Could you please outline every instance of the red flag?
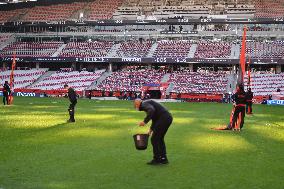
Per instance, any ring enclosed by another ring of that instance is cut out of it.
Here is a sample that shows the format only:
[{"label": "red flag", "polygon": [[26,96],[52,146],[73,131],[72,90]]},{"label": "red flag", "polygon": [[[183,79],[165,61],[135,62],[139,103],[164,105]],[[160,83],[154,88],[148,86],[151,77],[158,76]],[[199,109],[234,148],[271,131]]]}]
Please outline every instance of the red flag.
[{"label": "red flag", "polygon": [[14,72],[16,65],[16,56],[14,52],[13,59],[11,68],[10,81],[10,91],[11,91],[9,95],[9,104],[12,104],[13,100],[12,94],[14,87]]},{"label": "red flag", "polygon": [[239,82],[243,84],[244,83],[245,69],[246,52],[246,27],[245,25],[244,30],[242,41],[242,45],[240,57],[240,70],[238,71],[241,71],[241,75],[240,75],[241,77],[239,81]]}]

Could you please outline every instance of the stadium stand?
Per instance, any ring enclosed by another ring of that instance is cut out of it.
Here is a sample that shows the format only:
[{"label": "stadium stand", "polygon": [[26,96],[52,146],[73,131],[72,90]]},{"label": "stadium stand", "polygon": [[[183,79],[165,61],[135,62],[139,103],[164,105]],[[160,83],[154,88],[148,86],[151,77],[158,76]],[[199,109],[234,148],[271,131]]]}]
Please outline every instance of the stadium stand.
[{"label": "stadium stand", "polygon": [[255,0],[255,6],[256,10],[255,17],[260,18],[283,18],[284,16],[284,5],[282,0]]},{"label": "stadium stand", "polygon": [[99,70],[95,72],[81,71],[82,72],[75,71],[65,72],[59,71],[46,78],[38,83],[32,87],[32,89],[49,90],[60,90],[64,89],[64,84],[68,84],[71,87],[78,91],[82,91],[88,87],[100,77],[105,70]]},{"label": "stadium stand", "polygon": [[232,0],[226,1],[220,1],[218,2],[211,0],[194,1],[190,0],[157,0],[153,1],[147,0],[125,0],[122,5],[122,6],[118,8],[114,15],[114,18],[127,19],[132,19],[137,18],[141,19],[160,18],[180,18],[205,17],[211,14],[226,14],[231,17],[253,17],[255,12],[255,4],[254,0],[245,1],[241,0],[236,2]]},{"label": "stadium stand", "polygon": [[117,55],[119,55],[121,57],[146,57],[149,52],[150,49],[152,45],[152,42],[150,41],[145,42],[141,43],[137,41],[131,41],[127,42],[122,42],[118,51],[117,50]]},{"label": "stadium stand", "polygon": [[0,34],[0,48],[1,46],[1,45],[5,43],[11,36],[10,34]]},{"label": "stadium stand", "polygon": [[4,23],[6,22],[18,20],[19,17],[27,12],[28,9],[14,9],[16,10],[4,11],[0,10],[0,23]]},{"label": "stadium stand", "polygon": [[[284,73],[277,74],[271,73],[261,73],[255,72],[257,73],[251,73],[251,88],[254,93],[254,95],[263,96],[271,95],[278,90],[279,88],[281,92],[280,93],[283,97],[284,95]],[[245,83],[247,83],[247,76],[245,79]]]},{"label": "stadium stand", "polygon": [[63,21],[71,18],[72,14],[81,9],[86,5],[86,3],[78,2],[73,2],[75,3],[65,4],[61,4],[46,6],[38,6],[31,8],[28,12],[21,20],[24,21]]},{"label": "stadium stand", "polygon": [[88,20],[96,20],[111,19],[113,16],[113,14],[118,7],[122,4],[122,0],[98,0],[88,4],[89,9]]},{"label": "stadium stand", "polygon": [[153,1],[147,0],[95,0],[97,1],[81,2],[76,2],[65,4],[59,4],[44,6],[37,6],[27,9],[17,9],[10,11],[0,11],[0,23],[11,21],[64,21],[72,18],[79,11],[85,13],[84,17],[89,20],[116,19],[133,19],[140,18],[138,19],[175,18],[179,18],[206,17],[211,14],[220,15],[226,15],[229,17],[239,17],[274,18],[280,18],[284,16],[284,6],[281,0],[253,0],[245,1],[241,0],[237,1],[231,0],[218,2],[211,0],[194,1],[190,0],[180,0],[176,1],[164,0],[157,0]]},{"label": "stadium stand", "polygon": [[114,72],[95,88],[95,90],[104,91],[116,91],[125,92],[123,91],[130,92],[140,92],[144,84],[159,83],[164,75],[164,71],[157,70],[151,69],[141,69],[137,70],[131,69],[126,69],[116,72]]},{"label": "stadium stand", "polygon": [[[21,70],[15,70],[14,73],[14,89],[17,89],[24,88],[30,85],[34,82],[41,76],[49,70],[46,68],[41,68],[43,69],[39,69]],[[10,78],[11,70],[8,70],[0,72],[0,82],[3,83],[5,82],[3,81],[10,81]]]},{"label": "stadium stand", "polygon": [[170,75],[170,79],[169,82],[174,84],[174,89],[170,92],[179,93],[198,93],[217,94],[222,94],[225,92],[227,83],[227,77],[226,73],[222,72],[216,73],[218,72],[190,72],[189,70],[185,69],[181,71],[175,71]]},{"label": "stadium stand", "polygon": [[[194,54],[194,58],[230,58],[232,51],[232,46],[234,42],[216,41],[207,40],[198,42],[196,49],[191,49],[193,42],[182,40],[163,40],[156,43],[152,41],[145,41],[141,43],[138,41],[119,42],[119,48],[115,50],[118,57],[147,57],[151,48],[152,48],[154,44],[158,46],[154,48],[153,57],[182,58],[189,57],[189,53]],[[0,55],[6,57],[6,56],[11,57],[15,51],[18,57],[50,57],[65,43],[57,41],[47,41],[45,42],[16,42],[8,45],[0,51]],[[97,41],[93,42],[70,42],[66,44],[58,56],[61,57],[106,57],[115,43],[108,41]],[[280,40],[276,41],[264,41],[260,42],[256,41],[247,41],[246,53],[252,58],[264,58],[262,59],[276,58],[281,59],[284,55],[284,41]],[[0,35],[0,45],[9,39],[10,35]],[[238,57],[238,54],[234,55]]]},{"label": "stadium stand", "polygon": [[56,42],[58,41],[53,42],[47,41],[49,42],[17,42],[10,44],[3,49],[0,53],[1,56],[13,56],[14,53],[16,53],[17,57],[49,57],[56,52],[59,47],[64,43],[62,42]]},{"label": "stadium stand", "polygon": [[[194,54],[194,58],[230,58],[232,51],[232,47],[235,42],[216,41],[208,40],[198,42],[196,48],[191,49],[192,44],[196,43],[185,40],[163,40],[156,43],[152,41],[145,41],[141,43],[137,41],[118,42],[119,48],[115,50],[118,57],[147,57],[153,45],[158,46],[153,49],[152,57],[179,58],[184,58],[189,57],[189,53]],[[59,57],[107,57],[115,43],[108,41],[82,42],[70,42],[63,46],[64,42],[54,41],[48,41],[44,42],[15,42],[8,45],[0,51],[0,55],[4,57],[11,57],[15,51],[18,57],[51,57],[60,47],[64,48],[58,54]],[[280,40],[275,41],[248,41],[246,47],[246,53],[252,58],[258,58],[269,59],[271,58],[280,59],[284,57],[284,41]],[[0,45],[9,39],[11,35],[7,34],[8,35],[0,35]],[[238,57],[238,54],[233,55]]]},{"label": "stadium stand", "polygon": [[205,42],[203,41],[198,43],[197,49],[195,53],[195,58],[227,58],[230,56],[231,52],[231,48],[232,44],[229,42],[213,42],[209,41]]},{"label": "stadium stand", "polygon": [[173,58],[171,57],[178,58],[186,58],[190,50],[191,45],[189,41],[184,41],[180,40],[174,41],[169,41],[165,40],[167,41],[159,41],[157,47],[156,51],[154,53],[154,57],[158,57]]},{"label": "stadium stand", "polygon": [[246,53],[249,54],[251,58],[283,58],[284,56],[284,41],[268,41],[266,42],[247,42],[246,47]]},{"label": "stadium stand", "polygon": [[97,41],[95,42],[71,42],[67,44],[67,45],[62,51],[59,56],[62,57],[105,57],[108,53],[113,45],[113,42],[102,41],[102,42]]}]

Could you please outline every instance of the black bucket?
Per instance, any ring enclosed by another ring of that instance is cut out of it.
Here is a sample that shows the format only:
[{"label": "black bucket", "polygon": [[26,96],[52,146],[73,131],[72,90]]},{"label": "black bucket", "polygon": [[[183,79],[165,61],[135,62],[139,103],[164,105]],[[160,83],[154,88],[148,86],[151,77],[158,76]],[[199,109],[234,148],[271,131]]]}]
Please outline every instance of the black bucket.
[{"label": "black bucket", "polygon": [[147,149],[149,135],[147,134],[135,134],[137,135],[133,135],[134,140],[136,149],[139,150],[143,150]]}]

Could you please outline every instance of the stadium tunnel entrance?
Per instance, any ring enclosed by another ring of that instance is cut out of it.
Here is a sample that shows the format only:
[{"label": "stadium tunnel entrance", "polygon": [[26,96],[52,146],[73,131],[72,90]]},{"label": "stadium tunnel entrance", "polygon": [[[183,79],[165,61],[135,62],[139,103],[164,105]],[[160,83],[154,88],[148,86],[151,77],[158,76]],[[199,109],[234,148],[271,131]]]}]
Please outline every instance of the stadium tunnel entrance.
[{"label": "stadium tunnel entrance", "polygon": [[151,99],[161,99],[162,95],[161,91],[159,90],[151,90],[147,91],[150,96]]},{"label": "stadium tunnel entrance", "polygon": [[142,97],[146,98],[159,99],[165,99],[166,97],[166,91],[169,85],[170,84],[166,82],[164,83],[155,83],[145,84],[142,88]]}]

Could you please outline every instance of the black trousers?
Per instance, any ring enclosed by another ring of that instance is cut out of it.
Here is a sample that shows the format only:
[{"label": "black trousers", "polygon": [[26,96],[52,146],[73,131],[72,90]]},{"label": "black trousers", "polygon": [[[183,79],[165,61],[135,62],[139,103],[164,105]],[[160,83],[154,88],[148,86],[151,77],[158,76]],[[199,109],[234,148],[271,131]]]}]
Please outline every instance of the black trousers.
[{"label": "black trousers", "polygon": [[152,120],[152,124],[151,128],[153,131],[151,139],[151,143],[153,147],[154,160],[155,159],[167,158],[166,157],[166,146],[164,140],[164,138],[168,129],[171,124],[173,119],[171,115],[167,113],[163,115],[157,120]]},{"label": "black trousers", "polygon": [[245,111],[245,106],[237,106],[236,105],[235,110],[233,115],[232,126],[234,129],[237,123],[237,121],[240,121],[240,129],[242,129],[244,123]]},{"label": "black trousers", "polygon": [[3,104],[6,105],[6,102],[8,106],[9,102],[9,97],[8,93],[3,93]]},{"label": "black trousers", "polygon": [[68,108],[70,119],[71,121],[75,121],[75,117],[74,119],[75,113],[75,107],[77,103],[77,99],[76,101],[72,101],[70,105],[69,106],[69,110]]},{"label": "black trousers", "polygon": [[247,102],[246,107],[246,113],[252,113],[252,102]]}]

